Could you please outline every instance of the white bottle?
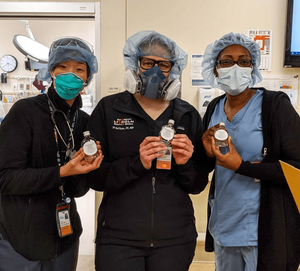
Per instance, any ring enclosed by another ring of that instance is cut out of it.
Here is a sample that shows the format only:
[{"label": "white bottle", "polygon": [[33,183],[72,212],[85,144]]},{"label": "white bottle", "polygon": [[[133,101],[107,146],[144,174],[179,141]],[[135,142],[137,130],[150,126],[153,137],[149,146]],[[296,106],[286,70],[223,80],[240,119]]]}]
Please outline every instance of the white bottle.
[{"label": "white bottle", "polygon": [[84,159],[85,160],[89,162],[93,161],[98,155],[98,151],[96,141],[90,134],[90,131],[85,131],[84,133],[83,131],[84,138],[81,143],[81,145],[85,154]]},{"label": "white bottle", "polygon": [[220,121],[219,126],[215,131],[214,134],[215,141],[215,145],[218,147],[227,147],[228,145],[228,140],[229,134],[227,130],[225,128],[225,123]]},{"label": "white bottle", "polygon": [[175,121],[171,119],[169,119],[168,124],[163,126],[160,131],[159,135],[161,138],[161,142],[162,142],[167,146],[167,150],[165,151],[163,156],[157,158],[157,163],[156,168],[159,169],[171,169],[172,151],[172,146],[170,142],[173,138],[175,133],[174,125]]},{"label": "white bottle", "polygon": [[5,112],[2,102],[2,93],[0,89],[0,124],[1,124],[5,116]]}]

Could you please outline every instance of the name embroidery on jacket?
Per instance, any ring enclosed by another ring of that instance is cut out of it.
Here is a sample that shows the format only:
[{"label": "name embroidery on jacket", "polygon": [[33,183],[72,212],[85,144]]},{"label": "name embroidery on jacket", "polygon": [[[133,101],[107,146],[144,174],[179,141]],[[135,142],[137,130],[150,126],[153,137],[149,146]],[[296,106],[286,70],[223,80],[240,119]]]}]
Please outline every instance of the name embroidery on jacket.
[{"label": "name embroidery on jacket", "polygon": [[134,129],[134,120],[131,118],[123,118],[115,120],[114,121],[112,128],[112,129],[119,130],[130,130]]}]

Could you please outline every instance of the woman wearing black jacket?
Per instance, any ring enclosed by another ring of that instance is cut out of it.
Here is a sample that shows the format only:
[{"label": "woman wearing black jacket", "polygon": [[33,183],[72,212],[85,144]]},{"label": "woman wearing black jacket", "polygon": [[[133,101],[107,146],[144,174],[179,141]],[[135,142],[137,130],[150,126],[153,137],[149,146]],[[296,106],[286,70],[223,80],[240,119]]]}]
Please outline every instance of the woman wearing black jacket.
[{"label": "woman wearing black jacket", "polygon": [[[101,168],[89,175],[92,189],[105,192],[99,211],[96,244],[96,270],[114,271],[119,270],[125,271],[140,270],[154,271],[161,270],[183,271],[188,269],[194,255],[197,235],[193,208],[189,193],[196,194],[201,192],[207,184],[207,172],[202,166],[205,154],[201,140],[203,128],[199,114],[196,109],[186,102],[176,97],[179,90],[179,76],[186,65],[187,55],[170,39],[153,31],[141,31],[128,39],[124,48],[124,61],[127,69],[125,79],[127,91],[103,98],[92,113],[88,126],[92,136],[101,141],[104,158]],[[167,124],[169,119],[174,119],[177,132],[171,141],[173,152],[171,169],[156,169],[156,158],[161,157],[166,147],[160,140],[159,133],[162,126]],[[184,134],[179,134],[179,126],[184,127]],[[172,84],[170,88],[166,87],[167,83]]]},{"label": "woman wearing black jacket", "polygon": [[98,150],[99,156],[92,164],[83,161],[84,155],[80,145],[89,116],[84,112],[80,110],[82,103],[80,92],[91,80],[93,75],[97,70],[97,60],[86,42],[78,38],[73,37],[59,39],[53,42],[50,48],[49,55],[48,69],[40,71],[38,77],[45,80],[54,79],[46,94],[20,100],[15,103],[0,126],[0,258],[0,271],[24,270],[33,271],[75,271],[77,263],[79,239],[82,232],[81,224],[74,197],[81,197],[89,190],[85,173],[99,167],[102,160],[100,145]]}]

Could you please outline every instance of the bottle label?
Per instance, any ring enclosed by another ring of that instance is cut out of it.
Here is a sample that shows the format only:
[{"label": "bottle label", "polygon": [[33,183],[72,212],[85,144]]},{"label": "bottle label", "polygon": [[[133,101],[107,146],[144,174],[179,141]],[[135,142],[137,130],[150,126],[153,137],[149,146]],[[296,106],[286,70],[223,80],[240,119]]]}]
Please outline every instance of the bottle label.
[{"label": "bottle label", "polygon": [[157,162],[156,167],[158,169],[164,169],[168,170],[171,169],[172,150],[172,148],[171,146],[166,148],[168,149],[165,151],[163,156],[157,158]]},{"label": "bottle label", "polygon": [[222,141],[227,139],[228,138],[228,134],[225,130],[221,129],[220,130],[216,130],[214,136],[217,140],[221,140]]},{"label": "bottle label", "polygon": [[91,140],[87,142],[83,145],[83,150],[86,155],[95,155],[93,154],[97,153],[97,147],[96,143],[92,140]]},{"label": "bottle label", "polygon": [[170,127],[164,127],[161,131],[160,136],[161,134],[161,136],[164,140],[168,140],[168,141],[172,139],[173,139],[174,135],[174,130]]}]

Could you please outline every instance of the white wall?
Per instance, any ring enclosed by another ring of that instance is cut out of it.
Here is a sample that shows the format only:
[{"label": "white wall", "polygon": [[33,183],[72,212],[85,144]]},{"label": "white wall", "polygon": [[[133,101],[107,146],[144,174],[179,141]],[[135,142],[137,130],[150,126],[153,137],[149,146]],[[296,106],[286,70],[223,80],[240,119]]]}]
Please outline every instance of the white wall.
[{"label": "white wall", "polygon": [[[106,38],[101,39],[102,49],[101,54],[104,50],[103,46],[114,43],[113,50],[105,51],[110,53],[114,60],[113,64],[108,62],[106,59],[102,59],[102,69],[107,69],[116,71],[105,78],[107,82],[102,82],[102,94],[109,94],[107,83],[122,86],[123,82],[122,73],[124,69],[123,59],[121,54],[124,43],[124,35],[128,37],[140,30],[151,29],[166,35],[174,40],[183,49],[190,54],[203,53],[207,45],[230,31],[244,33],[249,29],[273,29],[273,38],[272,71],[268,74],[300,74],[300,68],[283,68],[284,38],[285,32],[286,0],[254,0],[250,2],[245,0],[213,0],[209,1],[203,0],[188,0],[184,1],[164,0],[153,0],[149,1],[141,0],[129,0],[125,1],[113,0],[104,0],[101,2],[102,16],[101,35]],[[188,101],[197,108],[197,88],[191,87],[190,80],[190,64],[183,72],[182,81],[183,85],[182,92],[182,98]],[[124,3],[127,4],[124,8]]]}]

